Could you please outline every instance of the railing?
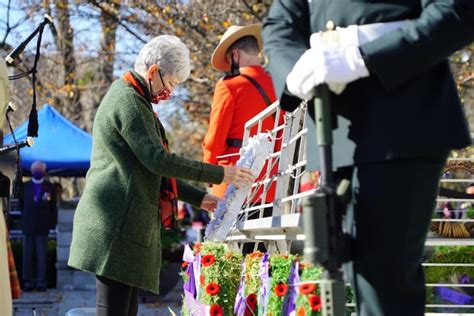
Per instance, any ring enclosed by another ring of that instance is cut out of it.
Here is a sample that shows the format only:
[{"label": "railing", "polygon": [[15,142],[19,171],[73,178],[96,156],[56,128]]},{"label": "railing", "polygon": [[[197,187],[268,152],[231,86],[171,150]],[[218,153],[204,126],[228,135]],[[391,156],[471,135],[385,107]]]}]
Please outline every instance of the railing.
[{"label": "railing", "polygon": [[[302,217],[299,210],[301,198],[314,194],[315,188],[300,193],[300,185],[304,176],[309,174],[306,171],[306,144],[308,124],[312,124],[304,101],[293,113],[284,113],[284,122],[280,125],[277,120],[271,133],[273,142],[281,141],[281,148],[266,158],[268,162],[265,169],[266,177],[262,181],[253,184],[254,190],[247,197],[247,201],[255,200],[255,193],[260,186],[264,188],[261,198],[264,202],[271,183],[276,182],[275,198],[273,203],[266,203],[254,204],[247,202],[240,211],[239,219],[228,236],[227,241],[232,248],[240,248],[244,242],[264,243],[268,252],[289,252],[294,241],[300,241],[305,239]],[[278,118],[280,114],[279,103],[276,102],[270,106],[246,123],[243,144],[247,143],[251,129],[262,133],[262,121],[271,116]],[[441,237],[431,231],[426,242],[427,252],[433,251],[435,246],[474,246],[474,238],[453,238]],[[428,311],[435,312],[426,315],[440,315],[439,311],[458,310],[463,310],[462,315],[472,315],[464,312],[474,312],[474,296],[469,304],[459,305],[444,302],[435,304],[430,303],[426,305]],[[455,283],[426,283],[427,289],[450,288],[461,289],[472,294],[474,290],[474,284]],[[439,181],[444,185],[452,183],[460,186],[474,182],[474,167],[471,173],[467,172],[469,176],[448,179],[444,178]],[[470,263],[422,263],[426,267],[434,267],[450,269],[457,267],[474,268],[474,257]],[[433,223],[459,223],[474,222],[474,219],[447,219],[434,215]],[[474,203],[474,199],[458,199],[439,197],[438,203]],[[447,164],[456,162],[474,165],[474,158],[451,158]],[[264,217],[264,209],[273,208],[272,217]],[[278,165],[278,172],[272,175],[272,168]]]}]

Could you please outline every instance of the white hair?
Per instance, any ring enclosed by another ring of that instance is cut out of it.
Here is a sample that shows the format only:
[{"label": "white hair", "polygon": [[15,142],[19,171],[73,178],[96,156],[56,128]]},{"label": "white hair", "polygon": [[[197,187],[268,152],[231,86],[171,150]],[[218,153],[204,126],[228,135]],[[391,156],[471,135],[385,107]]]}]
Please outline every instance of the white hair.
[{"label": "white hair", "polygon": [[179,77],[180,82],[184,82],[188,77],[190,73],[190,54],[189,50],[183,42],[178,37],[170,35],[163,35],[156,37],[149,42],[141,49],[135,62],[134,70],[142,74],[146,73],[150,66],[157,64],[159,67],[162,75],[175,75]]},{"label": "white hair", "polygon": [[46,171],[46,167],[47,168],[45,163],[41,161],[37,161],[33,162],[30,168],[31,171],[35,170],[39,170],[37,169],[44,171],[42,172]]}]

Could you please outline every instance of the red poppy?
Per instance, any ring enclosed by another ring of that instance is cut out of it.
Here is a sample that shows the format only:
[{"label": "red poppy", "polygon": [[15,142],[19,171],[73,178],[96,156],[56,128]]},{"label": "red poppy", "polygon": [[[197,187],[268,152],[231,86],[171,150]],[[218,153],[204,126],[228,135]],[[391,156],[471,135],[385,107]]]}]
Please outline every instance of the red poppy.
[{"label": "red poppy", "polygon": [[183,262],[182,262],[181,266],[182,268],[186,268],[189,264],[189,263],[185,261]]},{"label": "red poppy", "polygon": [[313,293],[316,289],[316,285],[315,284],[307,283],[299,286],[299,293],[302,294],[309,294]]},{"label": "red poppy", "polygon": [[321,309],[321,300],[319,296],[317,295],[311,295],[309,298],[309,303],[313,311],[317,311]]},{"label": "red poppy", "polygon": [[252,293],[248,295],[246,301],[249,306],[254,307],[257,303],[257,297],[255,293]]},{"label": "red poppy", "polygon": [[206,267],[208,267],[215,263],[215,257],[213,255],[209,254],[208,255],[204,255],[201,260],[201,264]]},{"label": "red poppy", "polygon": [[297,316],[305,316],[305,309],[302,307],[300,307],[297,312]]},{"label": "red poppy", "polygon": [[210,315],[213,316],[222,316],[223,314],[223,310],[221,306],[217,304],[214,304],[210,306]]},{"label": "red poppy", "polygon": [[220,287],[217,283],[211,282],[213,283],[209,283],[206,287],[206,292],[212,296],[217,295],[220,289]]},{"label": "red poppy", "polygon": [[205,277],[202,275],[200,275],[200,284],[203,286],[205,283]]},{"label": "red poppy", "polygon": [[254,252],[249,255],[251,258],[259,258],[263,256],[263,253],[258,251],[256,252]]},{"label": "red poppy", "polygon": [[277,296],[281,297],[285,296],[288,290],[288,285],[281,283],[274,287],[274,291]]}]

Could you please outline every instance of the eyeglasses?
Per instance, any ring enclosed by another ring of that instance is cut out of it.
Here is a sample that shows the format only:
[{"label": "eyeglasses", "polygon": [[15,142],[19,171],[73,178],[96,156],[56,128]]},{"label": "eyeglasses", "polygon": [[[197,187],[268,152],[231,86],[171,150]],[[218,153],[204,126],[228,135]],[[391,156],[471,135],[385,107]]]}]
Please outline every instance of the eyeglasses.
[{"label": "eyeglasses", "polygon": [[163,77],[162,77],[160,69],[158,69],[159,76],[162,83],[163,87],[167,87],[166,86],[163,80]]}]

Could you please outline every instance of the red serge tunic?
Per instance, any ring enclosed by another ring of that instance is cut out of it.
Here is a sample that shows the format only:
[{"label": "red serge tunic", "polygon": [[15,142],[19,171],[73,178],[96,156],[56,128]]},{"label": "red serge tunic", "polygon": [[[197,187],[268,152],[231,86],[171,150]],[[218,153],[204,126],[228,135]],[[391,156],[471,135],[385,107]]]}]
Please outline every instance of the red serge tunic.
[{"label": "red serge tunic", "polygon": [[[232,146],[232,142],[235,145],[242,140],[244,132],[244,126],[247,121],[265,109],[267,106],[264,99],[253,84],[243,76],[238,75],[236,76],[228,76],[218,81],[215,88],[212,107],[210,117],[209,127],[203,143],[203,161],[209,163],[227,166],[235,165],[239,157],[238,155],[221,158],[217,158],[221,156],[240,152],[240,146]],[[270,75],[259,65],[253,66],[241,67],[240,72],[253,78],[261,85],[272,102],[276,100],[273,84]],[[227,187],[226,183],[219,185],[213,185],[212,190],[213,194],[223,198]],[[262,131],[273,130],[275,122],[273,117],[269,117],[263,121],[262,127]],[[266,202],[273,202],[275,191],[275,184],[273,184],[267,193]],[[255,203],[263,190],[261,187],[259,191],[256,195]],[[256,127],[251,130],[251,136],[256,133],[257,129]],[[278,170],[276,166],[272,170],[272,174]],[[264,174],[260,174],[257,180],[263,178]],[[284,121],[281,116],[280,122]],[[262,171],[266,170],[266,165]]]}]

